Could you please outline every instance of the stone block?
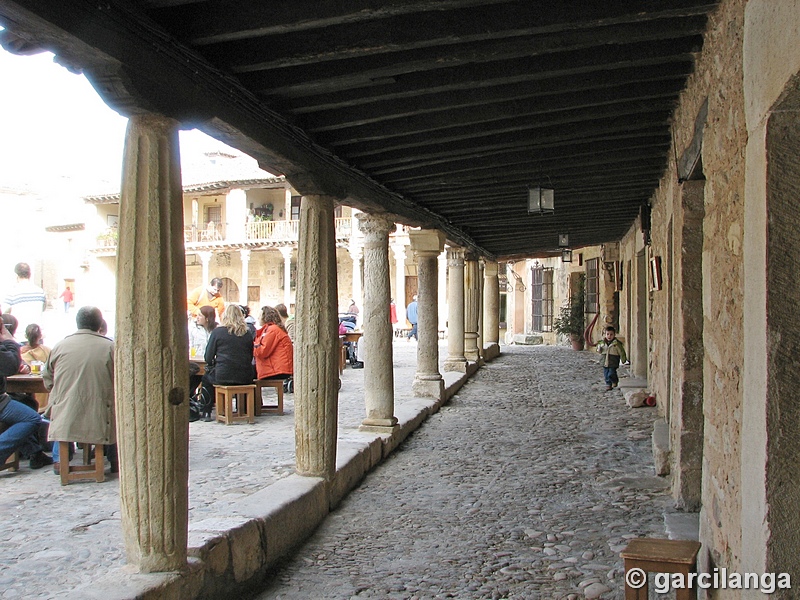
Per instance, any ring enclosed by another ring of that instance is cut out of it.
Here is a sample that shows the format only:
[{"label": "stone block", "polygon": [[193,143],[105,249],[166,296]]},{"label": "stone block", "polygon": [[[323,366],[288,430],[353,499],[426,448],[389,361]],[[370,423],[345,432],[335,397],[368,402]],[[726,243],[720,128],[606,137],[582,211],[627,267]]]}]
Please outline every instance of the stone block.
[{"label": "stone block", "polygon": [[539,345],[543,344],[543,338],[541,335],[525,334],[515,334],[513,337],[513,343],[519,345]]},{"label": "stone block", "polygon": [[652,438],[652,444],[655,468],[656,474],[660,476],[667,476],[670,472],[669,425],[662,419],[655,420]]},{"label": "stone block", "polygon": [[231,561],[235,582],[242,582],[248,580],[264,566],[266,559],[266,554],[262,540],[258,521],[253,520],[234,530],[229,533]]},{"label": "stone block", "polygon": [[632,408],[638,408],[644,406],[648,393],[642,390],[629,390],[624,392],[624,397],[627,405]]}]

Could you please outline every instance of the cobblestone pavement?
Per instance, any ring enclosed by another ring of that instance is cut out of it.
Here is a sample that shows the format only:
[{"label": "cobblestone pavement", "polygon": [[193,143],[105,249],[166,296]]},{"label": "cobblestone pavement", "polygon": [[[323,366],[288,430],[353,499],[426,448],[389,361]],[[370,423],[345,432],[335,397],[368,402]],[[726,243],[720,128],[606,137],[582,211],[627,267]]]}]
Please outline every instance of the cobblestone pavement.
[{"label": "cobblestone pavement", "polygon": [[341,503],[297,554],[274,572],[270,585],[257,599],[338,599],[517,598],[532,599],[623,598],[624,592],[620,552],[631,536],[664,536],[663,513],[668,503],[664,480],[653,476],[650,430],[656,416],[654,408],[628,409],[619,391],[605,392],[600,366],[586,354],[559,347],[513,347],[503,347],[503,355],[479,371],[441,411],[433,416]]},{"label": "cobblestone pavement", "polygon": [[[64,592],[96,580],[125,565],[119,508],[119,480],[106,469],[106,482],[76,482],[63,487],[51,467],[32,472],[23,460],[19,472],[0,471],[0,591],[0,599],[62,598]],[[293,394],[285,395],[285,414],[260,416],[253,425],[239,424],[228,426],[200,421],[190,424],[189,537],[191,547],[193,529],[201,528],[202,521],[235,512],[241,499],[293,473],[295,463]],[[357,428],[365,414],[362,370],[353,370],[347,367],[342,374],[342,387],[339,398],[339,441],[358,435]],[[396,406],[412,400],[411,389],[416,363],[416,342],[396,341],[394,347]]]}]

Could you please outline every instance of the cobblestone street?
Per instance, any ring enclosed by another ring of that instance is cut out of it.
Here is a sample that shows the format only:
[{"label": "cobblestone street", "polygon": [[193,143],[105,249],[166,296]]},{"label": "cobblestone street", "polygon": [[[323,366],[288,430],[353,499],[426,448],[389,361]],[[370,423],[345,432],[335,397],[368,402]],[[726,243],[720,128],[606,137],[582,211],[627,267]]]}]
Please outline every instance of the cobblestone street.
[{"label": "cobblestone street", "polygon": [[623,598],[624,592],[620,552],[631,536],[664,536],[663,510],[669,505],[665,480],[654,476],[650,439],[655,408],[629,409],[618,390],[605,393],[601,369],[588,355],[560,347],[503,347],[503,355],[480,370],[440,412],[434,415],[350,494],[292,559],[283,565],[259,599],[440,598]]}]

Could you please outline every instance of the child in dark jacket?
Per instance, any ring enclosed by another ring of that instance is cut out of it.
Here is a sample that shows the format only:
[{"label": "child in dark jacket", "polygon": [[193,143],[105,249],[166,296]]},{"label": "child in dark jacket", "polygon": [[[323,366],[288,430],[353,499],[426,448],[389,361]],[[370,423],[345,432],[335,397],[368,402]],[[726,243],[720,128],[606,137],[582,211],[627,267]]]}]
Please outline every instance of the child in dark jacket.
[{"label": "child in dark jacket", "polygon": [[619,380],[617,370],[621,363],[627,363],[627,356],[622,342],[615,337],[615,328],[612,326],[607,326],[604,331],[604,340],[597,344],[597,351],[603,355],[603,364],[604,378],[607,386],[605,391],[609,391],[618,386]]}]

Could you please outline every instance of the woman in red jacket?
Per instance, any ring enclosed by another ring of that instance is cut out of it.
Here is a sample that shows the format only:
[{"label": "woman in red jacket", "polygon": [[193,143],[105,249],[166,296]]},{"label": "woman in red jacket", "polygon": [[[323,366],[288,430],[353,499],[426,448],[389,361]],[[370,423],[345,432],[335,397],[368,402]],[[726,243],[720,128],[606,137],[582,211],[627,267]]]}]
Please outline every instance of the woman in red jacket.
[{"label": "woman in red jacket", "polygon": [[281,317],[275,308],[268,306],[264,306],[261,311],[260,322],[261,326],[256,332],[254,344],[254,354],[256,362],[257,379],[290,379],[293,374],[293,348],[292,343],[282,323]]}]

